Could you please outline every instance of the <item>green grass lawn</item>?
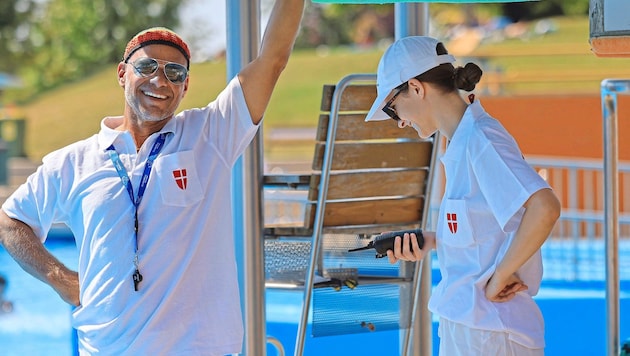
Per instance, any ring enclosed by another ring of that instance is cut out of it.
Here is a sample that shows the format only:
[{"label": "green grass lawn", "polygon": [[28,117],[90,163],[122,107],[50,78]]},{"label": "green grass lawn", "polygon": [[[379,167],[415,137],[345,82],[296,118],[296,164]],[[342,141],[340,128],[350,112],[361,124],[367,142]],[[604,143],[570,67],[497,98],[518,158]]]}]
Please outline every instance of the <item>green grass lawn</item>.
[{"label": "green grass lawn", "polygon": [[[511,39],[498,42],[483,43],[464,60],[481,63],[485,69],[485,75],[479,88],[479,95],[485,95],[491,78],[498,77],[500,81],[498,85],[500,95],[547,94],[562,93],[599,93],[599,84],[602,79],[614,77],[630,77],[630,67],[627,59],[599,58],[591,54],[588,39],[588,18],[555,18],[556,31],[547,35],[523,39]],[[123,93],[116,80],[116,65],[110,65],[97,74],[82,81],[66,85],[43,95],[21,109],[27,120],[26,151],[31,159],[39,161],[45,153],[97,132],[102,118],[108,115],[119,115],[123,109]],[[278,84],[265,117],[265,127],[315,127],[317,122],[322,85],[335,83],[345,75],[352,73],[374,73],[383,50],[377,48],[362,50],[347,48],[336,48],[321,56],[314,50],[295,50]],[[179,109],[203,106],[213,100],[226,83],[226,66],[224,61],[192,64],[189,91]]]}]

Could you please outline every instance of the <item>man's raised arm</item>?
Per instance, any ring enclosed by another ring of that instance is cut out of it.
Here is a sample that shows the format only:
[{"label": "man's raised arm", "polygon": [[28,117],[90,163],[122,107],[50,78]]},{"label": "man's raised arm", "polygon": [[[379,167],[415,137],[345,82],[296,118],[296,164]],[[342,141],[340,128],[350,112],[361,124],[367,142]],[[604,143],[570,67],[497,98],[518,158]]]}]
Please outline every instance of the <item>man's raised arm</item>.
[{"label": "man's raised arm", "polygon": [[288,62],[297,34],[302,17],[305,0],[276,0],[267,25],[258,57],[244,67],[238,75],[254,125],[259,123],[266,109],[278,78]]}]

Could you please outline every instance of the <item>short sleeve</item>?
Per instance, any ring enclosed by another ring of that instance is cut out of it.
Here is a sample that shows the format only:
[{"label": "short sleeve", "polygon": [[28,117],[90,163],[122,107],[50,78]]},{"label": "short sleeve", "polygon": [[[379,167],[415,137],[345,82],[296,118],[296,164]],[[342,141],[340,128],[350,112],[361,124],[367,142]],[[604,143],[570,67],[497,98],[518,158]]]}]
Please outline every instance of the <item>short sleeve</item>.
[{"label": "short sleeve", "polygon": [[46,171],[44,167],[40,166],[35,173],[28,177],[27,181],[18,187],[14,193],[3,203],[2,208],[7,215],[12,218],[27,224],[40,239],[44,242],[53,222],[56,203],[56,189],[47,189],[52,184],[52,180],[47,179]]},{"label": "short sleeve", "polygon": [[491,132],[490,137],[485,135],[480,139],[484,142],[472,157],[472,168],[482,193],[497,220],[504,231],[509,232],[515,230],[518,226],[516,217],[526,201],[537,191],[549,186],[525,160],[512,137],[505,132]]},{"label": "short sleeve", "polygon": [[225,158],[228,164],[233,164],[236,160],[244,151],[253,138],[260,124],[254,126],[238,77],[235,76],[228,84],[224,90],[219,94],[214,102],[210,103],[206,109],[207,119],[207,134],[210,140]]}]

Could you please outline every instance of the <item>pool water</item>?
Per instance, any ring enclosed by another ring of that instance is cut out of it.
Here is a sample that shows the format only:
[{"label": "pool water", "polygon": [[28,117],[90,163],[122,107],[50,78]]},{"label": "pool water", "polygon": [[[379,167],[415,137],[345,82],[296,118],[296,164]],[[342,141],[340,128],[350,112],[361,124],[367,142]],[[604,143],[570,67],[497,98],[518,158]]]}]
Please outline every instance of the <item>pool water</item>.
[{"label": "pool water", "polygon": [[[0,315],[0,356],[27,355],[58,356],[73,355],[75,351],[70,319],[71,307],[60,299],[58,295],[48,286],[29,275],[0,247],[0,272],[8,281],[5,299],[13,301],[14,309],[12,313]],[[606,307],[603,281],[573,282],[546,280],[536,298],[545,317],[547,346],[545,355],[604,355],[606,348]],[[396,330],[336,336],[316,337],[307,337],[304,356],[334,355],[397,356],[402,333]],[[267,335],[277,338],[282,344],[287,355],[292,355],[301,312],[302,292],[269,290],[266,294]],[[68,267],[75,269],[77,264],[76,248],[70,239],[50,239],[46,243],[47,248]],[[625,277],[629,271],[623,271],[621,287],[621,322],[620,333],[622,341],[630,337],[630,282]],[[434,322],[434,355],[438,354],[437,323]],[[268,348],[268,355],[273,356],[279,354],[271,344]],[[306,335],[311,335],[309,323]]]},{"label": "pool water", "polygon": [[[72,307],[63,301],[53,289],[25,272],[21,268],[8,254],[4,249],[0,246],[0,272],[7,280],[5,299],[13,302],[13,312],[6,314],[0,314],[0,355],[5,356],[71,355],[73,353],[70,315]],[[72,269],[76,269],[77,261],[77,253],[73,243],[57,241],[50,241],[45,244],[57,258]]]}]

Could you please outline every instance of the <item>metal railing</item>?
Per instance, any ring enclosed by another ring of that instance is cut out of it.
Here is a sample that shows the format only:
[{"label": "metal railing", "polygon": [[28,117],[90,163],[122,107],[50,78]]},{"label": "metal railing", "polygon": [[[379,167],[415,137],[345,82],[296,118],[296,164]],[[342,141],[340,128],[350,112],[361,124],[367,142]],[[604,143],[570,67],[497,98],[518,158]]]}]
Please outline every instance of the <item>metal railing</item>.
[{"label": "metal railing", "polygon": [[[602,281],[606,280],[605,201],[605,175],[603,161],[592,160],[556,159],[535,157],[527,160],[549,182],[563,204],[561,216],[548,241],[543,247],[542,251],[545,262],[545,278],[549,279],[591,281],[589,280]],[[619,176],[619,210],[618,214],[619,232],[619,254],[625,257],[620,259],[619,271],[621,280],[630,280],[630,198],[625,194],[630,188],[630,164],[621,162],[618,166]]]},{"label": "metal railing", "polygon": [[[604,200],[604,173],[603,162],[596,160],[547,158],[541,157],[531,157],[526,159],[552,187],[562,203],[563,209],[561,217],[552,234],[552,238],[591,239],[603,238]],[[630,237],[630,198],[624,198],[624,193],[630,189],[630,163],[622,163],[618,164],[619,171],[620,225],[621,237]]]}]

